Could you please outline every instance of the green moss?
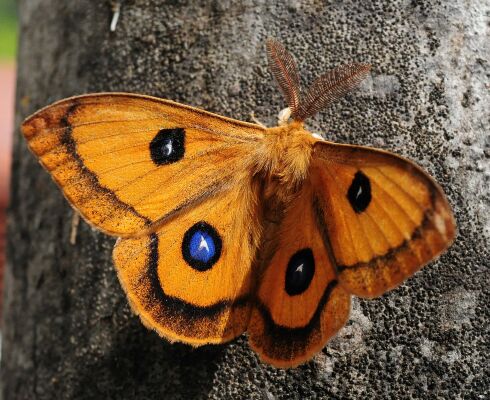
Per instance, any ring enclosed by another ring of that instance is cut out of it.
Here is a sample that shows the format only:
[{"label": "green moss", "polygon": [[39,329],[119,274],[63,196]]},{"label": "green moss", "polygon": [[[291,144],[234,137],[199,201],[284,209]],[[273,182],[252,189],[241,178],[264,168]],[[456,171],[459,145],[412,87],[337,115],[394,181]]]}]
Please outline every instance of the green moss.
[{"label": "green moss", "polygon": [[17,22],[14,13],[4,7],[0,7],[0,60],[11,60],[15,58],[17,43]]}]

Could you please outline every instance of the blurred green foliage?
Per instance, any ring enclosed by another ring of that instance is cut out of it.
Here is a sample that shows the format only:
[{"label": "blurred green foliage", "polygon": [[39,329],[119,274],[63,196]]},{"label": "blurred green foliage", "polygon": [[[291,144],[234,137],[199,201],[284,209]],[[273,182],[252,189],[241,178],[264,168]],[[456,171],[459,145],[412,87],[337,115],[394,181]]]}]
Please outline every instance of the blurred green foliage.
[{"label": "blurred green foliage", "polygon": [[0,0],[0,60],[12,60],[15,58],[17,43],[17,25],[16,4],[16,0]]}]

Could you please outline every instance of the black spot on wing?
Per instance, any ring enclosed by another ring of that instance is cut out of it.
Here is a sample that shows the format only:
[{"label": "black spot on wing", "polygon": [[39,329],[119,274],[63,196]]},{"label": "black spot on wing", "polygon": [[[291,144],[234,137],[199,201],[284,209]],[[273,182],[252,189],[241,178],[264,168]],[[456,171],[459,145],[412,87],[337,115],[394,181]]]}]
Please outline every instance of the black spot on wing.
[{"label": "black spot on wing", "polygon": [[288,295],[292,296],[301,294],[308,289],[315,272],[315,262],[312,250],[309,248],[305,248],[298,251],[291,257],[286,270],[285,279],[285,289]]},{"label": "black spot on wing", "polygon": [[170,164],[178,161],[183,158],[185,151],[185,130],[182,128],[173,128],[171,129],[161,129],[150,143],[150,154],[153,161],[156,165],[161,165]]},{"label": "black spot on wing", "polygon": [[369,205],[371,201],[371,187],[369,179],[365,174],[358,170],[355,175],[353,180],[348,190],[347,197],[352,207],[356,213],[360,213],[364,211]]}]

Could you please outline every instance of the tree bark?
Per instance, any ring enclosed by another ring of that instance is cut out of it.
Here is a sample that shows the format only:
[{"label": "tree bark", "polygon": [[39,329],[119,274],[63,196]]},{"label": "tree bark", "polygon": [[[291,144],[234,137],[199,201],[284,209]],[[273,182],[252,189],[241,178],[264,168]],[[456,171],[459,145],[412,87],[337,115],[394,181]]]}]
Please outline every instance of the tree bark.
[{"label": "tree bark", "polygon": [[429,170],[444,187],[458,217],[459,237],[448,253],[396,290],[376,300],[354,300],[350,322],[316,359],[296,369],[279,370],[260,363],[243,336],[230,344],[195,349],[181,344],[169,344],[144,327],[129,309],[110,259],[114,240],[80,222],[75,246],[69,243],[73,211],[28,150],[17,129],[15,137],[5,293],[1,376],[3,399],[180,399],[427,398],[483,398],[489,387],[487,338],[489,289],[488,271],[490,226],[489,199],[488,74],[488,2],[481,0],[459,2],[390,0],[380,1],[213,1],[200,3],[189,1],[128,0],[122,3],[121,14],[115,33],[109,30],[112,14],[110,1],[21,0],[16,127],[31,112],[56,100],[72,95],[101,91],[121,91],[150,94],[178,101],[246,121],[252,112],[267,125],[275,124],[276,113],[285,105],[267,69],[264,42],[268,36],[279,38],[296,57],[305,84],[327,69],[349,61],[372,63],[373,73],[360,89],[308,123],[310,129],[336,141],[381,147],[412,158]]}]

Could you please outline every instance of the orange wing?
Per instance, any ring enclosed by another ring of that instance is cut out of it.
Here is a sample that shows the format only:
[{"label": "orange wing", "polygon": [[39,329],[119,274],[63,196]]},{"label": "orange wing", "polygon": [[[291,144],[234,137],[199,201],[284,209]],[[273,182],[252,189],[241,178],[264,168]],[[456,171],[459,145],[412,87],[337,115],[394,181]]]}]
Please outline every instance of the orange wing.
[{"label": "orange wing", "polygon": [[407,278],[437,256],[451,244],[455,235],[455,224],[451,209],[440,186],[417,165],[403,158],[384,151],[363,147],[337,144],[319,141],[314,146],[310,171],[310,177],[320,199],[320,203],[324,216],[323,223],[328,234],[328,242],[341,284],[350,292],[362,297],[375,297],[397,286]]},{"label": "orange wing", "polygon": [[327,234],[318,222],[323,220],[322,210],[315,198],[311,182],[306,179],[298,196],[290,205],[277,230],[273,229],[270,238],[265,237],[266,245],[262,251],[263,259],[261,263],[265,268],[261,277],[248,330],[250,343],[264,361],[279,367],[292,367],[308,360],[325,345],[328,339],[338,331],[346,322],[350,309],[350,295],[338,282],[334,262],[325,245]]},{"label": "orange wing", "polygon": [[58,102],[35,113],[24,122],[22,129],[30,148],[39,158],[43,166],[48,170],[71,204],[91,223],[108,234],[125,237],[152,231],[181,212],[220,192],[227,190],[237,182],[236,176],[246,170],[249,157],[263,136],[263,130],[260,126],[230,119],[166,100],[141,95],[117,93],[104,93],[75,97]]},{"label": "orange wing", "polygon": [[260,227],[256,220],[257,191],[252,184],[251,177],[226,192],[213,196],[159,229],[149,236],[119,240],[114,250],[113,257],[120,281],[135,313],[139,314],[143,323],[171,341],[180,341],[197,346],[208,343],[221,343],[232,339],[242,333],[247,327],[250,311],[251,265],[260,235]]}]

